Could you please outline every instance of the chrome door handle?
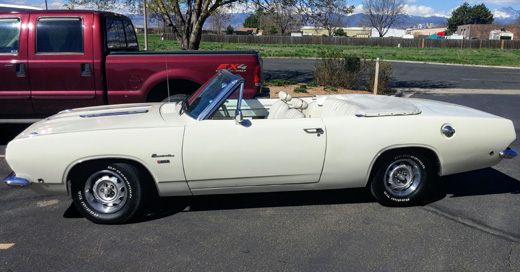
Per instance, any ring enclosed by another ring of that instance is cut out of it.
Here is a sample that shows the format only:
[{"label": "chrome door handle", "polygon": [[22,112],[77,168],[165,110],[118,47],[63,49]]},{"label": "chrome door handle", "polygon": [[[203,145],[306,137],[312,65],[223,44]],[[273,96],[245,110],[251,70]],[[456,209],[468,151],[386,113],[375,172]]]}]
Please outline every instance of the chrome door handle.
[{"label": "chrome door handle", "polygon": [[324,134],[324,130],[321,128],[304,128],[306,129],[302,129],[307,133],[312,134],[317,134],[319,136],[322,134]]}]

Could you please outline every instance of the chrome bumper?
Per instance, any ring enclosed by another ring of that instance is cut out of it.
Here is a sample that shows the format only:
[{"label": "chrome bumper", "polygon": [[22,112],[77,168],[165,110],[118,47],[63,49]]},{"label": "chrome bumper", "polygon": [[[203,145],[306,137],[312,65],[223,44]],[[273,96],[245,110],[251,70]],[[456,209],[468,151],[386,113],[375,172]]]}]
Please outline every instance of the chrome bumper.
[{"label": "chrome bumper", "polygon": [[519,154],[516,151],[508,147],[507,149],[501,152],[500,153],[500,157],[504,159],[511,159],[517,156]]},{"label": "chrome bumper", "polygon": [[16,177],[16,175],[13,171],[6,179],[5,177],[4,183],[8,185],[9,186],[26,186],[31,184],[32,183],[28,180]]}]

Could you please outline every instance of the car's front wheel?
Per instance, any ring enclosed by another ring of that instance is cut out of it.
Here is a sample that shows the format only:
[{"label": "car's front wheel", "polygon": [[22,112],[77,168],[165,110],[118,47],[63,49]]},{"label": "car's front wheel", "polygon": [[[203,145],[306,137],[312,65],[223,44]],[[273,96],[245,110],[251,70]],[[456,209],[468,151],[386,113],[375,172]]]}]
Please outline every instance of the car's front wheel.
[{"label": "car's front wheel", "polygon": [[146,189],[141,180],[141,176],[137,168],[127,163],[113,163],[109,164],[102,164],[85,169],[81,175],[79,175],[77,180],[73,180],[71,185],[73,202],[82,215],[93,222],[107,224],[123,223],[133,217],[142,207],[144,203],[146,194]]},{"label": "car's front wheel", "polygon": [[432,164],[428,157],[418,153],[412,152],[383,156],[375,167],[375,173],[372,177],[370,184],[370,190],[373,196],[382,204],[386,206],[406,206],[415,205],[423,201],[433,177],[433,173]]}]

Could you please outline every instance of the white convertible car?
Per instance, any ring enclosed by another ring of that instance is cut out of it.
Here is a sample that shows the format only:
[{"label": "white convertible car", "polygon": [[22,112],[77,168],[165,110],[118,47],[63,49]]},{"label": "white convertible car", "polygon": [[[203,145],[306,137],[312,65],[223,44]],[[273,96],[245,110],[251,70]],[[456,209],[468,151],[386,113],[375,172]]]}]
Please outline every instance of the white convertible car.
[{"label": "white convertible car", "polygon": [[508,147],[516,138],[512,121],[467,107],[426,100],[367,95],[336,95],[297,99],[282,92],[279,99],[242,99],[243,78],[225,71],[220,71],[186,101],[163,103],[131,104],[83,108],[64,111],[32,125],[7,145],[6,160],[14,172],[4,182],[10,185],[29,185],[31,189],[44,194],[70,194],[76,207],[89,220],[99,223],[121,223],[136,215],[154,190],[161,196],[175,196],[367,187],[382,205],[403,206],[421,204],[427,190],[436,176],[448,175],[495,165],[504,158],[513,158],[518,154]]}]

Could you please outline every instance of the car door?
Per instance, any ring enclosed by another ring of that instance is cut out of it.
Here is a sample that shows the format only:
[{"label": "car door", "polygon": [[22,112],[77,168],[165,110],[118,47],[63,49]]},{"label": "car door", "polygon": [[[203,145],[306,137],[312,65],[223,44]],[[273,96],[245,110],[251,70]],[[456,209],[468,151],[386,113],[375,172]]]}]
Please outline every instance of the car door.
[{"label": "car door", "polygon": [[53,114],[63,109],[86,106],[96,105],[95,94],[96,88],[93,67],[93,50],[92,37],[93,13],[87,13],[76,16],[65,16],[59,13],[48,13],[43,16],[31,16],[30,20],[36,31],[31,32],[29,47],[29,67],[31,90],[31,96],[36,113],[40,115]]},{"label": "car door", "polygon": [[30,98],[30,92],[29,75],[27,71],[27,27],[21,27],[26,25],[29,16],[26,14],[9,14],[4,17],[0,17],[0,77],[3,81],[0,85],[0,115],[4,117],[15,117],[33,114],[33,109]]},{"label": "car door", "polygon": [[205,120],[186,126],[185,132],[183,154],[185,175],[191,189],[252,186],[314,183],[319,181],[323,166],[326,144],[326,136],[324,125],[320,118],[302,118],[300,119],[256,119],[246,120],[247,125],[236,124],[235,120]]}]

